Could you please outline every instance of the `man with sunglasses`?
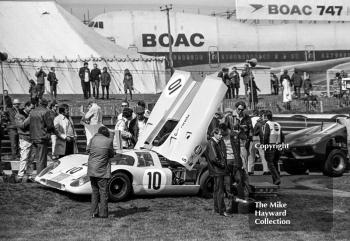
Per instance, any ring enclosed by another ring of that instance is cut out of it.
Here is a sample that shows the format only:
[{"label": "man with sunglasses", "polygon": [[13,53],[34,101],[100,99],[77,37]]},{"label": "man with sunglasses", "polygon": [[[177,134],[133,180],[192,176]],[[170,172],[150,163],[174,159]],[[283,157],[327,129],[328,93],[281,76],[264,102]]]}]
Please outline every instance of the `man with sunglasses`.
[{"label": "man with sunglasses", "polygon": [[[118,118],[118,121],[122,119],[123,118],[122,113],[123,115],[123,111],[125,108],[129,108],[129,102],[126,100],[125,100],[121,103],[121,107],[120,114],[119,113],[117,120]],[[133,111],[132,115],[132,119],[136,118],[136,115]]]},{"label": "man with sunglasses", "polygon": [[243,161],[243,166],[246,171],[248,170],[248,156],[249,148],[252,137],[252,124],[250,116],[246,113],[245,112],[246,106],[245,102],[241,101],[237,101],[235,105],[236,109],[234,113],[233,112],[233,117],[232,119],[233,123],[230,123],[230,126],[234,126],[238,125],[240,130],[242,130],[244,135],[240,135],[246,137],[245,139],[241,138],[240,140],[241,148],[241,157]]}]

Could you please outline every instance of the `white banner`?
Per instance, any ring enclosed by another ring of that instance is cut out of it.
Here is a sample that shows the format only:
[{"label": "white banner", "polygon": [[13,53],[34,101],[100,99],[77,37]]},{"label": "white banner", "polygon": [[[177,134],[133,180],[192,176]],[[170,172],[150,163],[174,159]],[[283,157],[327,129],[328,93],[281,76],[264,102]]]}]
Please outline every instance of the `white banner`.
[{"label": "white banner", "polygon": [[350,21],[350,0],[307,0],[309,1],[301,0],[236,0],[236,14],[238,19],[250,19],[273,20],[308,20],[331,21]]}]

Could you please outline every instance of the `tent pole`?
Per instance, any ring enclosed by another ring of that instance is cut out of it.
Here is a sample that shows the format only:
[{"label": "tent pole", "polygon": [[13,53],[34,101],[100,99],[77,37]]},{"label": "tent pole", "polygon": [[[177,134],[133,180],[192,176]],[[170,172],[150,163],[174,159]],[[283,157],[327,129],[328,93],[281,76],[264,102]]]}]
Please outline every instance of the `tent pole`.
[{"label": "tent pole", "polygon": [[0,61],[1,67],[1,71],[2,87],[2,96],[3,94],[2,98],[3,100],[2,99],[3,103],[3,109],[4,111],[6,106],[5,105],[4,87],[4,81],[3,66],[3,61]]}]

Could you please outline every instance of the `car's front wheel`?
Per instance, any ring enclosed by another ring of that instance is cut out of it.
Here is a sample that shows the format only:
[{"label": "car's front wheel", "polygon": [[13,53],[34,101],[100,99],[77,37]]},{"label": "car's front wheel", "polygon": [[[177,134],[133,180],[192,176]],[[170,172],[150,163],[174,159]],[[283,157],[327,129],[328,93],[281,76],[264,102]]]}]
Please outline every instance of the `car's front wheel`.
[{"label": "car's front wheel", "polygon": [[108,188],[109,200],[114,201],[121,201],[126,199],[130,194],[132,190],[132,188],[130,178],[124,173],[118,172],[114,174],[113,174],[111,178],[108,183]]},{"label": "car's front wheel", "polygon": [[302,175],[306,173],[307,169],[303,163],[298,161],[294,159],[289,159],[287,160],[283,160],[283,167],[286,172],[292,175]]},{"label": "car's front wheel", "polygon": [[329,153],[326,161],[324,165],[324,171],[323,171],[325,175],[333,177],[337,177],[343,175],[346,169],[346,154],[342,151],[338,149],[334,149],[336,150],[333,150]]}]

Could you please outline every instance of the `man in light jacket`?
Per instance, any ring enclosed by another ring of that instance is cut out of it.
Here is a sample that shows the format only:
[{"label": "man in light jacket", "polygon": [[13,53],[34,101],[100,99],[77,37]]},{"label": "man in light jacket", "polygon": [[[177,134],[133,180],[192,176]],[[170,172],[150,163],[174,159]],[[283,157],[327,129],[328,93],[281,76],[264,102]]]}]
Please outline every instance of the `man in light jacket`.
[{"label": "man in light jacket", "polygon": [[[109,130],[103,126],[99,128],[98,132],[92,139],[88,147],[89,156],[88,163],[88,169],[87,174],[90,178],[91,185],[92,189],[91,208],[91,218],[108,218],[108,190],[107,192],[108,185],[108,181],[111,176],[111,164],[109,160],[114,155],[112,139],[108,137],[110,137]],[[100,200],[100,206],[98,205]]]},{"label": "man in light jacket", "polygon": [[56,140],[54,151],[54,156],[58,156],[61,157],[72,154],[77,153],[76,137],[77,137],[74,127],[73,121],[69,115],[69,106],[66,104],[62,104],[59,108],[59,114],[54,120],[55,132],[57,137]]}]

